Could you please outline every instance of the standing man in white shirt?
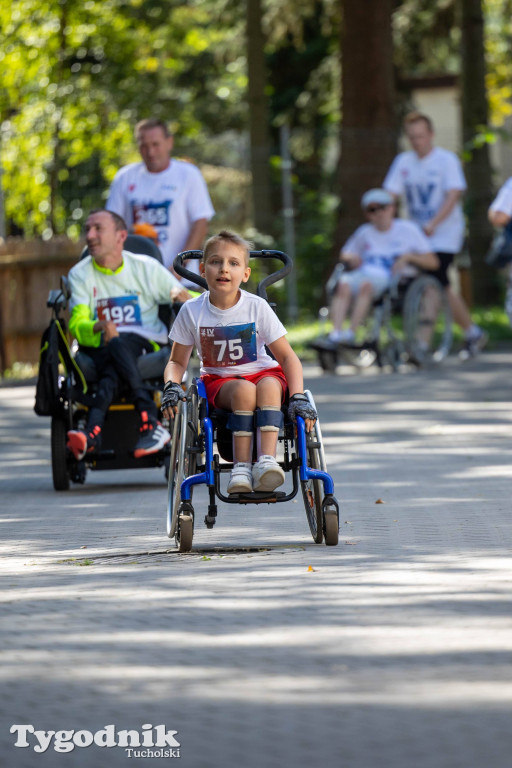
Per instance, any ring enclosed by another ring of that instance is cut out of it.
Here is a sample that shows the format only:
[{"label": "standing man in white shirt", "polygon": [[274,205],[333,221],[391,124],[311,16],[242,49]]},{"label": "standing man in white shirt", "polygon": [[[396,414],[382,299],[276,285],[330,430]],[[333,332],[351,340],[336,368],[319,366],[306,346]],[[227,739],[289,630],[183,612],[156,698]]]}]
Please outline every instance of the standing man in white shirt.
[{"label": "standing man in white shirt", "polygon": [[[512,177],[509,177],[499,190],[489,209],[488,214],[489,221],[495,228],[504,230],[507,241],[512,240]],[[511,324],[512,324],[512,263],[509,263],[504,269],[507,279],[507,287],[505,301],[505,310]]]},{"label": "standing man in white shirt", "polygon": [[487,334],[478,326],[472,323],[470,313],[462,297],[453,292],[449,284],[448,269],[463,245],[465,225],[461,202],[466,185],[461,163],[454,153],[434,145],[434,130],[430,118],[418,112],[412,112],[404,118],[404,130],[413,150],[400,153],[393,162],[382,185],[397,198],[404,197],[406,201],[409,217],[421,227],[429,240],[431,251],[437,254],[440,262],[440,268],[433,273],[446,289],[454,319],[464,332],[465,345],[460,354],[464,358],[474,356],[484,347],[488,340]]},{"label": "standing man in white shirt", "polygon": [[147,119],[138,123],[135,129],[135,136],[142,161],[125,166],[118,171],[111,186],[106,208],[120,215],[126,222],[129,228],[141,223],[151,224],[158,233],[158,243],[165,264],[171,271],[174,259],[181,251],[200,249],[205,239],[209,221],[215,213],[204,179],[199,169],[191,163],[171,158],[174,140],[165,122],[158,119]]}]

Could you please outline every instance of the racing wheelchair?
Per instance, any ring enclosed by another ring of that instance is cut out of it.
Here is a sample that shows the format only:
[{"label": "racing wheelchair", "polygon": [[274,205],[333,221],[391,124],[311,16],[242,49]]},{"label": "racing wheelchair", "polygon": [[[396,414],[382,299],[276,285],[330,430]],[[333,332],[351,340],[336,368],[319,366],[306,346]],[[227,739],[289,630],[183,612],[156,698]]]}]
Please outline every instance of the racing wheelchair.
[{"label": "racing wheelchair", "polygon": [[[51,463],[54,489],[58,491],[68,490],[71,483],[84,484],[88,470],[127,469],[162,467],[168,472],[170,449],[168,445],[157,453],[139,458],[134,457],[131,447],[139,425],[137,413],[127,391],[121,388],[109,409],[102,433],[102,450],[89,453],[79,462],[67,448],[67,431],[74,429],[85,429],[88,409],[93,403],[97,374],[91,360],[75,344],[68,343],[64,313],[70,296],[67,280],[63,276],[60,289],[50,291],[46,306],[52,310],[52,319],[42,338],[39,371],[34,410],[39,415],[51,417]],[[145,385],[151,391],[156,402],[160,404],[164,369],[171,349],[167,346],[138,358],[137,364]],[[123,250],[149,255],[163,262],[158,246],[147,238],[137,235],[128,235]],[[159,315],[168,328],[178,306],[161,305]],[[83,249],[81,258],[88,256],[88,249]]]},{"label": "racing wheelchair", "polygon": [[[325,372],[334,372],[341,359],[361,368],[375,364],[381,369],[388,365],[395,372],[404,364],[411,364],[421,368],[428,368],[440,364],[449,354],[452,344],[452,316],[447,296],[439,280],[426,272],[422,272],[415,275],[396,276],[387,290],[373,303],[371,312],[364,325],[362,339],[353,344],[331,342],[325,334],[309,344],[317,353],[319,365]],[[327,285],[327,293],[332,295],[344,265],[338,265]],[[328,314],[327,308],[322,308],[321,316],[324,320]]]},{"label": "racing wheelchair", "polygon": [[[195,520],[193,493],[196,486],[203,485],[208,488],[209,500],[204,522],[208,530],[214,527],[218,512],[216,500],[238,505],[273,504],[291,501],[301,488],[308,523],[314,541],[330,546],[338,544],[339,508],[335,497],[333,480],[327,471],[320,425],[318,419],[312,432],[306,433],[304,421],[299,415],[295,425],[287,416],[287,403],[283,406],[284,426],[279,433],[278,444],[282,453],[280,464],[284,471],[291,474],[291,489],[287,491],[258,492],[227,494],[221,489],[221,475],[233,470],[232,433],[227,427],[229,412],[209,407],[203,382],[196,377],[177,407],[178,411],[173,421],[168,484],[167,517],[167,535],[174,538],[180,552],[189,552],[192,546]],[[283,262],[284,266],[263,278],[257,285],[257,294],[268,301],[266,288],[286,276],[292,268],[291,258],[279,251],[251,251],[250,258],[277,259]],[[176,272],[202,288],[207,288],[205,279],[183,267],[183,260],[202,258],[202,251],[187,251],[178,255],[173,263]],[[311,392],[305,391],[310,403],[315,406]]]}]

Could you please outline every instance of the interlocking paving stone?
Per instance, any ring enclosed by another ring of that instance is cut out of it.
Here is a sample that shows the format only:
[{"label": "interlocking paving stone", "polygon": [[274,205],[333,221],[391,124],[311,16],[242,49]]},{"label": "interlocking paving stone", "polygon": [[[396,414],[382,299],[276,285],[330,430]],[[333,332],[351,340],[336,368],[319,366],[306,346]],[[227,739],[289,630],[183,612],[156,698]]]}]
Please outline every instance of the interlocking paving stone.
[{"label": "interlocking paving stone", "polygon": [[510,381],[512,353],[489,353],[463,366],[453,359],[437,371],[399,375],[321,375],[315,367],[307,368],[307,384],[317,398],[329,466],[341,504],[340,545],[334,549],[312,544],[301,499],[284,505],[235,508],[220,504],[218,524],[211,531],[202,526],[206,494],[194,494],[198,519],[192,555],[179,555],[165,535],[166,484],[161,470],[89,472],[85,485],[60,494],[52,491],[48,420],[33,415],[33,387],[0,388],[0,466],[2,623],[1,628],[1,756],[9,768],[130,766],[124,749],[78,748],[66,755],[15,748],[10,725],[28,723],[40,730],[98,730],[113,722],[119,730],[161,724],[178,731],[182,763],[192,768],[332,765],[357,768],[510,768],[512,749],[510,718],[512,694],[511,548],[512,412]]}]

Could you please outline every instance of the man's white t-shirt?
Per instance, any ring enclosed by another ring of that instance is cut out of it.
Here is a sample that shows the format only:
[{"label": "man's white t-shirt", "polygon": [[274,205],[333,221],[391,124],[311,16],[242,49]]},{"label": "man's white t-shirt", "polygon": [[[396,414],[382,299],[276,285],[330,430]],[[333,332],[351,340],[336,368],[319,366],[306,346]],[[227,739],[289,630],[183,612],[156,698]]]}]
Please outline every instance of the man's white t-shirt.
[{"label": "man's white t-shirt", "polygon": [[407,253],[427,253],[432,250],[426,237],[415,223],[402,219],[393,219],[390,228],[386,231],[380,231],[372,223],[366,223],[359,227],[343,246],[342,253],[360,256],[363,262],[359,270],[366,275],[385,276],[390,278],[393,264],[399,257]]},{"label": "man's white t-shirt", "polygon": [[175,257],[183,250],[193,223],[202,218],[210,220],[215,212],[211,202],[207,187],[200,170],[193,164],[172,158],[167,169],[158,173],[150,173],[143,162],[128,165],[118,170],[111,187],[106,208],[122,216],[130,229],[135,224],[143,222],[151,224],[158,232],[159,244],[165,266],[171,267]]},{"label": "man's white t-shirt", "polygon": [[512,216],[512,177],[510,177],[499,190],[497,195],[490,207],[490,211],[499,211],[506,214],[508,216]]},{"label": "man's white t-shirt", "polygon": [[211,304],[208,291],[196,298],[188,301],[182,306],[169,335],[170,340],[186,346],[195,345],[198,351],[201,366],[200,375],[213,374],[223,377],[243,376],[279,365],[265,350],[265,346],[286,335],[286,330],[266,301],[260,297],[241,290],[238,302],[232,307],[226,310],[219,309]]},{"label": "man's white t-shirt", "polygon": [[172,273],[153,257],[123,251],[123,265],[114,272],[97,266],[90,255],[83,259],[70,270],[68,277],[71,294],[70,307],[71,311],[77,305],[85,305],[90,308],[92,320],[112,320],[116,325],[119,332],[131,332],[165,345],[168,340],[168,330],[158,316],[158,305],[172,302],[172,293],[182,290],[182,286]]},{"label": "man's white t-shirt", "polygon": [[[383,183],[385,189],[398,196],[405,196],[409,217],[421,227],[431,220],[441,208],[449,191],[454,190],[465,191],[466,185],[461,163],[453,152],[435,146],[425,157],[421,158],[413,151],[404,152],[398,155],[393,162]],[[448,216],[440,223],[429,238],[430,250],[436,252],[456,253],[460,251],[464,240],[465,226],[462,205],[459,201]]]}]

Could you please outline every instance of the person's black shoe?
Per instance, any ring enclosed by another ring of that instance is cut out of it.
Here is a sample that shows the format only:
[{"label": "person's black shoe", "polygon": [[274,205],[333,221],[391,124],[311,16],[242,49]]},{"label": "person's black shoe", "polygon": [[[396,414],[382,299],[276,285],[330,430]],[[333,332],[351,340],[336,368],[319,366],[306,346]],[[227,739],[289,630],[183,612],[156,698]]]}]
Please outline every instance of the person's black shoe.
[{"label": "person's black shoe", "polygon": [[159,452],[171,439],[170,433],[157,421],[149,419],[147,412],[142,412],[141,415],[142,424],[140,428],[140,433],[134,451],[134,457],[139,458]]}]

